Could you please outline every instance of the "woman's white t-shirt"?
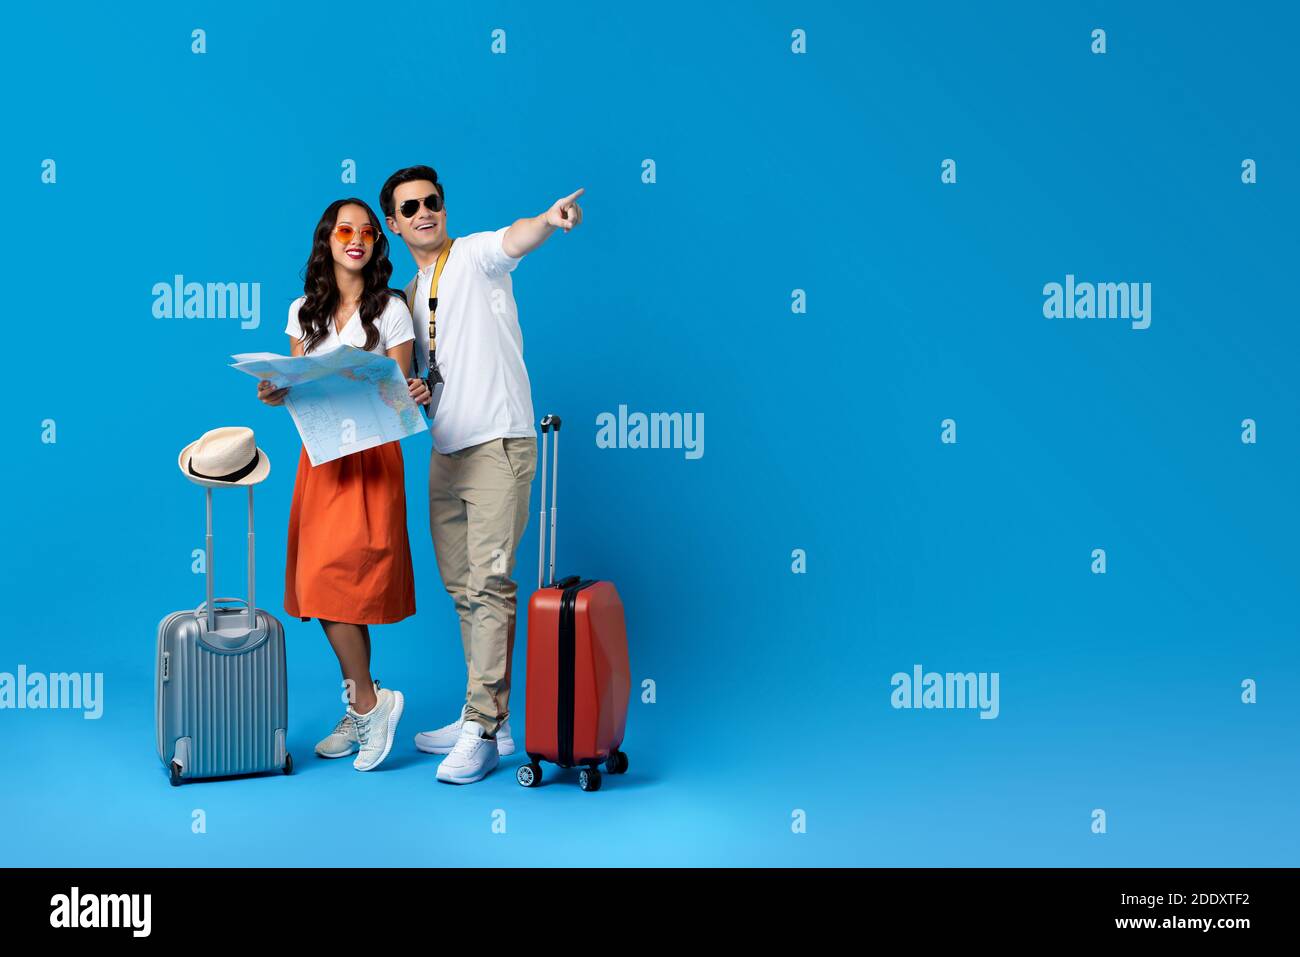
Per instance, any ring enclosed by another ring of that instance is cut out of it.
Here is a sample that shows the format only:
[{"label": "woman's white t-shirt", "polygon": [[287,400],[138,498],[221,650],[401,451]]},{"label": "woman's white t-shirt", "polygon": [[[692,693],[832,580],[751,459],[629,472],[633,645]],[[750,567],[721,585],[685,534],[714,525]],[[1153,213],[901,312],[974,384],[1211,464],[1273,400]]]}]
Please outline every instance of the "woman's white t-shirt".
[{"label": "woman's white t-shirt", "polygon": [[[391,295],[384,311],[375,324],[379,334],[376,344],[368,351],[379,354],[385,354],[389,348],[414,340],[415,336],[412,318],[408,308],[399,296]],[[328,324],[328,333],[311,352],[317,354],[334,350],[345,344],[364,350],[366,336],[359,309],[347,320],[340,334],[332,318]],[[301,306],[306,300],[304,296],[294,300],[289,307],[286,333],[296,340],[301,340],[303,333],[298,317]],[[410,374],[404,369],[404,375]]]}]

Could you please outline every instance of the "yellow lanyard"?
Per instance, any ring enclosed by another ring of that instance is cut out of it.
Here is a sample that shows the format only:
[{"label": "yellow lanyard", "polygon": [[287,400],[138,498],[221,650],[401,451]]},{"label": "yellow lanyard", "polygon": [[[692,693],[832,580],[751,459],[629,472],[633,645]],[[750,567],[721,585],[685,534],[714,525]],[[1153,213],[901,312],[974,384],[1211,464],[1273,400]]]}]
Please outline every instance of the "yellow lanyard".
[{"label": "yellow lanyard", "polygon": [[440,278],[450,253],[454,240],[449,238],[437,260],[428,293],[429,322],[429,377],[432,382],[442,381],[437,368],[435,355],[436,349],[436,313],[438,301],[438,290]]}]

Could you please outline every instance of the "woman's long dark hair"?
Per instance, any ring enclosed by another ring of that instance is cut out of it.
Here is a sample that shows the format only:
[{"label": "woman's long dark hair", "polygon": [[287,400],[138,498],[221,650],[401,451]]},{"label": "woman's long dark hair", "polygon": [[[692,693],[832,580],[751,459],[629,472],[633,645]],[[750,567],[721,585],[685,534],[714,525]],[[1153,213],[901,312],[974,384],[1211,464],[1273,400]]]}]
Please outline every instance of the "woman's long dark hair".
[{"label": "woman's long dark hair", "polygon": [[392,273],[392,264],[388,257],[388,243],[379,219],[371,208],[362,199],[348,198],[334,201],[325,210],[315,228],[311,252],[305,268],[304,281],[305,302],[300,307],[298,319],[303,332],[304,353],[309,352],[327,336],[340,300],[330,242],[340,208],[346,205],[355,205],[365,209],[377,234],[370,259],[362,271],[364,286],[360,307],[360,317],[365,333],[365,350],[372,349],[380,336],[376,322],[387,306],[390,296],[398,294],[387,285]]}]

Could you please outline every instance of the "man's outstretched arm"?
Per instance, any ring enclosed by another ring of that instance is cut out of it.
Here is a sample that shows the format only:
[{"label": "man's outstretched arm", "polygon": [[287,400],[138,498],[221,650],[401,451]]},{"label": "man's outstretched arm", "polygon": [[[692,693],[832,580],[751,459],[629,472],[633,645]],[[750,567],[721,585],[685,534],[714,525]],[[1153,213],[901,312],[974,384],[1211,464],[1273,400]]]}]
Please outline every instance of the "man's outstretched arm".
[{"label": "man's outstretched arm", "polygon": [[519,258],[531,252],[540,246],[558,229],[567,232],[582,222],[582,211],[577,200],[586,190],[581,188],[575,192],[557,201],[541,215],[517,220],[506,231],[502,247],[506,255],[512,258]]}]

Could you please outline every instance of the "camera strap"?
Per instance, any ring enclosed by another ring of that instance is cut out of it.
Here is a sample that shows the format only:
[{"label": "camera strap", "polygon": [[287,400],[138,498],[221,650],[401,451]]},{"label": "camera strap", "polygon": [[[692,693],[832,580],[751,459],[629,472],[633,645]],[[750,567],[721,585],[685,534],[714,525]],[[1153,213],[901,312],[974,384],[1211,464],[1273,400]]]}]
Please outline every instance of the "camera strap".
[{"label": "camera strap", "polygon": [[428,380],[431,390],[435,383],[442,381],[436,362],[436,314],[438,302],[438,293],[440,278],[450,253],[454,240],[449,237],[436,262],[428,293],[428,299],[429,319],[428,323],[429,343],[429,363]]}]

